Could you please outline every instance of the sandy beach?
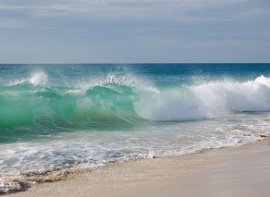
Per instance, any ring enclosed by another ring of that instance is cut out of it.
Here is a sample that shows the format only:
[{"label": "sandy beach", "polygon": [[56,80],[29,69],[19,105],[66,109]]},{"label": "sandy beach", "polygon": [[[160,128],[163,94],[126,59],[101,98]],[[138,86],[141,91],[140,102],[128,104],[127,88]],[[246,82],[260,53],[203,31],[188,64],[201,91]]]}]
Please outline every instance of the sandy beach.
[{"label": "sandy beach", "polygon": [[217,149],[189,155],[164,157],[163,158],[147,159],[117,164],[112,164],[94,171],[70,175],[63,181],[35,185],[26,191],[8,195],[11,197],[58,196],[56,197],[79,196],[85,197],[92,196],[181,196],[234,197],[268,197],[270,192],[270,139],[268,138],[257,143],[240,146],[241,147]]}]

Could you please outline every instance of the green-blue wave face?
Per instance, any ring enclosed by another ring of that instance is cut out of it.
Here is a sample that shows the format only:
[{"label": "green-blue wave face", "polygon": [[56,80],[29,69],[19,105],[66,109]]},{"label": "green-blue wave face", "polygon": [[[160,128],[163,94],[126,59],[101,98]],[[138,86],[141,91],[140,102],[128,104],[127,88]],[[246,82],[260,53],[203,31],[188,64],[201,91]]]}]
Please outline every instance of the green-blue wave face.
[{"label": "green-blue wave face", "polygon": [[131,127],[145,123],[150,124],[160,121],[162,122],[204,119],[222,116],[237,112],[253,112],[270,111],[270,73],[269,64],[217,64],[213,65],[203,64],[138,64],[136,65],[5,65],[0,65],[0,143],[53,135],[58,132],[84,130],[107,130],[122,129],[127,130]]},{"label": "green-blue wave face", "polygon": [[65,88],[57,88],[37,86],[29,84],[21,84],[13,86],[0,87],[0,123],[1,141],[9,139],[21,137],[25,138],[37,135],[47,134],[53,132],[75,129],[85,129],[109,127],[114,127],[122,125],[127,125],[135,122],[138,118],[134,110],[134,104],[138,98],[136,94],[131,87],[113,84],[108,84],[104,87],[98,86],[85,90],[85,92],[78,92]]}]

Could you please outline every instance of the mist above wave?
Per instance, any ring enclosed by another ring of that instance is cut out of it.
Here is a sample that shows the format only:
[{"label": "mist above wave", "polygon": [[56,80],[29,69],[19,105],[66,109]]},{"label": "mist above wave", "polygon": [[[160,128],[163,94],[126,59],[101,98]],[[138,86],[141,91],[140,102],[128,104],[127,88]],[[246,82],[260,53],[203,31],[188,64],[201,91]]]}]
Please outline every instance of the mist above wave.
[{"label": "mist above wave", "polygon": [[160,121],[169,121],[190,120],[206,118],[211,118],[226,115],[237,112],[262,112],[270,110],[270,79],[263,76],[259,76],[253,81],[240,82],[229,80],[206,82],[198,85],[194,85],[178,88],[174,88],[163,90],[156,94],[141,93],[141,102],[137,103],[137,110],[138,114],[146,119]]}]

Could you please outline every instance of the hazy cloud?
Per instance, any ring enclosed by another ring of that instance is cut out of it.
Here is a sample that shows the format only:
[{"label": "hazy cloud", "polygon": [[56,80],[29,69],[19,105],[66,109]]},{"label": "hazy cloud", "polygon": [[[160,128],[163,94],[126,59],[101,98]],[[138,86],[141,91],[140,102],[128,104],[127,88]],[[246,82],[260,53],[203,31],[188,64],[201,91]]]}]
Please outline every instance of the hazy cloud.
[{"label": "hazy cloud", "polygon": [[[138,61],[154,61],[162,59],[166,62],[171,59],[177,59],[181,62],[193,49],[194,59],[199,56],[203,62],[202,53],[207,60],[211,59],[213,49],[220,51],[218,58],[222,61],[229,61],[226,51],[233,56],[232,60],[244,58],[245,50],[248,58],[252,54],[261,58],[263,53],[270,52],[269,44],[270,22],[270,0],[137,0],[22,0],[0,0],[0,61],[8,61],[13,55],[22,61],[31,61],[31,54],[35,53],[36,61],[43,61],[49,58],[51,62],[67,58],[67,61],[99,61],[103,62],[104,57],[107,61],[134,61],[134,57]],[[12,54],[15,49],[20,49],[20,55]],[[229,51],[229,46],[234,47],[232,55]],[[263,61],[270,61],[270,57],[266,56]],[[136,53],[136,57],[130,54]],[[248,50],[249,45],[252,49]]]}]

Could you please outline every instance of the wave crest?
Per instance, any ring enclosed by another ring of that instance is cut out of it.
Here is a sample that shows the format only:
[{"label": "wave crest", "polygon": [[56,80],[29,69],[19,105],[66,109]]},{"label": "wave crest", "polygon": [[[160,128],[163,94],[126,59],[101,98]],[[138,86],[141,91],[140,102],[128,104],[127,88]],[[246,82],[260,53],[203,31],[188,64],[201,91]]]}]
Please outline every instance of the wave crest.
[{"label": "wave crest", "polygon": [[9,85],[7,86],[14,86],[24,84],[31,84],[35,86],[40,85],[44,86],[47,85],[48,80],[48,76],[46,72],[39,71],[39,72],[32,73],[29,77],[22,78],[22,79],[13,80],[7,84]]},{"label": "wave crest", "polygon": [[211,118],[238,112],[257,112],[270,111],[270,79],[263,76],[259,76],[253,81],[240,82],[228,80],[204,83],[199,85],[168,89],[163,91],[159,94],[152,95],[142,94],[140,101],[136,106],[137,112],[145,119],[157,121],[173,121],[190,120],[206,118]]},{"label": "wave crest", "polygon": [[[255,112],[270,111],[270,79],[264,76],[260,76],[253,80],[242,82],[228,80],[207,82],[196,85],[191,85],[168,87],[159,87],[146,80],[138,77],[109,75],[102,79],[96,80],[92,79],[92,83],[85,82],[71,87],[48,87],[48,76],[42,72],[34,75],[30,79],[31,85],[0,87],[0,127],[2,132],[19,129],[19,130],[46,129],[56,130],[54,128],[83,128],[100,127],[116,125],[120,123],[131,123],[143,120],[148,121],[177,121],[202,119],[218,117],[238,112]],[[47,87],[40,85],[47,83]],[[9,135],[10,131],[5,133]]]},{"label": "wave crest", "polygon": [[48,81],[48,77],[46,73],[44,72],[36,72],[38,73],[34,73],[29,80],[30,83],[34,85],[46,85]]}]

